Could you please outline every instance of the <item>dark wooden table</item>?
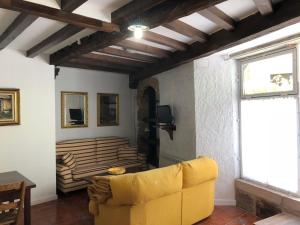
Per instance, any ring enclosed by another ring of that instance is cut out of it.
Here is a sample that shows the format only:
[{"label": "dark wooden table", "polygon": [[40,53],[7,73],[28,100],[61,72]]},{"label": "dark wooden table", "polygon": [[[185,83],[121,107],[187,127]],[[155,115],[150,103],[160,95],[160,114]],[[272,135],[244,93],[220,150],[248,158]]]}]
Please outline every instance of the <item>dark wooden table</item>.
[{"label": "dark wooden table", "polygon": [[24,181],[26,185],[25,193],[24,206],[24,225],[31,225],[31,189],[36,187],[36,184],[34,183],[24,176],[16,171],[12,171],[10,172],[0,173],[0,185],[17,182]]}]

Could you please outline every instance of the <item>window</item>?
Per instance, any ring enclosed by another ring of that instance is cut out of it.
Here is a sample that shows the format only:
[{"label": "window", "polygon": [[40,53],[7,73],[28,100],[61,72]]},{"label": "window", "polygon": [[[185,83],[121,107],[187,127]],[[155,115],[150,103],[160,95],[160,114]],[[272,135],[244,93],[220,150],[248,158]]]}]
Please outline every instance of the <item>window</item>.
[{"label": "window", "polygon": [[241,61],[241,91],[240,114],[241,151],[242,177],[248,179],[259,182],[272,187],[286,191],[299,194],[298,131],[298,91],[296,67],[296,49],[290,49],[284,51],[267,53],[264,56],[260,55],[248,60]]}]

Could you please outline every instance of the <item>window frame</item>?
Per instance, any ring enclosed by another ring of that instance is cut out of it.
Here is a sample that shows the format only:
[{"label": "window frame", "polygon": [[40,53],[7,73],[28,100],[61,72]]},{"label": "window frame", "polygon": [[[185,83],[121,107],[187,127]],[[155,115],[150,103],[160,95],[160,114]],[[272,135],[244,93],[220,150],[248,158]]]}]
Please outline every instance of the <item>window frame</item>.
[{"label": "window frame", "polygon": [[[298,54],[300,54],[300,45],[294,45],[286,47],[265,52],[253,55],[237,60],[238,71],[237,84],[239,88],[238,103],[238,120],[239,148],[239,155],[238,159],[240,167],[239,170],[239,177],[244,180],[249,181],[253,183],[270,189],[271,190],[280,192],[292,197],[300,198],[300,129],[300,106],[299,85],[298,66],[300,63],[298,60]],[[278,188],[268,184],[262,183],[258,181],[248,178],[243,175],[243,164],[242,157],[243,153],[242,148],[241,112],[241,104],[243,100],[277,98],[281,98],[285,96],[292,96],[296,98],[297,106],[297,111],[298,119],[297,117],[298,134],[297,132],[298,139],[297,143],[298,149],[298,192],[294,193],[283,189]],[[293,90],[285,92],[276,92],[259,94],[245,95],[243,93],[243,71],[242,66],[246,63],[253,62],[268,58],[271,58],[275,56],[286,54],[287,53],[293,53],[293,80],[294,78],[293,86]]]},{"label": "window frame", "polygon": [[[298,95],[299,91],[298,84],[298,77],[297,64],[298,60],[297,47],[295,46],[290,46],[292,47],[287,47],[274,50],[250,56],[239,60],[240,84],[240,95],[241,99],[257,98],[262,97],[274,97],[279,96],[294,95]],[[243,94],[244,86],[243,65],[254,62],[262,60],[271,58],[282,55],[289,54],[287,53],[292,53],[293,63],[293,70],[292,74],[293,78],[293,90],[290,91],[280,92],[260,93],[256,94]]]}]

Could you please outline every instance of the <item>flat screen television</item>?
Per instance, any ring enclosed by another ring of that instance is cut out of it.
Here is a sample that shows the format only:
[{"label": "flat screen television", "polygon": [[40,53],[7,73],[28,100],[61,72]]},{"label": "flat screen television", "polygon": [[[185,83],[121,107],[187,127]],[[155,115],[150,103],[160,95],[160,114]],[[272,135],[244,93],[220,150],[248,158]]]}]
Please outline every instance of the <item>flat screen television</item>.
[{"label": "flat screen television", "polygon": [[82,110],[80,109],[69,109],[70,115],[70,119],[76,121],[83,121],[83,119]]},{"label": "flat screen television", "polygon": [[157,121],[158,123],[171,124],[173,122],[173,118],[171,113],[171,109],[169,105],[161,105],[163,106],[158,106],[157,109]]}]

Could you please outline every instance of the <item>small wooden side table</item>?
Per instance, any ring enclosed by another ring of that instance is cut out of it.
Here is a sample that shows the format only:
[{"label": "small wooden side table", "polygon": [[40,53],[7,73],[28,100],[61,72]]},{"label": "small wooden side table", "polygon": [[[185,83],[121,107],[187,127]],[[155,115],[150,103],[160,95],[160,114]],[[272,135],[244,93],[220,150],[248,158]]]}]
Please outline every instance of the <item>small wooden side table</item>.
[{"label": "small wooden side table", "polygon": [[300,225],[300,218],[296,216],[289,214],[285,213],[281,213],[263,220],[261,220],[257,222],[254,223],[254,225]]},{"label": "small wooden side table", "polygon": [[16,171],[12,171],[10,172],[0,173],[0,185],[17,182],[24,181],[26,186],[25,192],[24,207],[24,225],[31,225],[31,189],[36,187],[36,184],[31,181],[27,178],[18,172]]}]

